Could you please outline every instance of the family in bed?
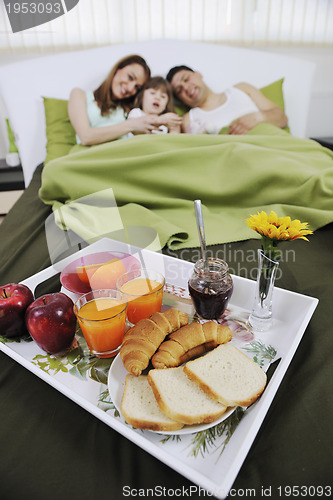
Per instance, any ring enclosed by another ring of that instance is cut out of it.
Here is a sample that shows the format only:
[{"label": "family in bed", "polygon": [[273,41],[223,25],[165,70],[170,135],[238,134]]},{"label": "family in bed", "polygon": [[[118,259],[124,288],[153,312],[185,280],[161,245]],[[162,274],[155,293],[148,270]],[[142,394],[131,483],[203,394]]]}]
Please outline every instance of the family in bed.
[{"label": "family in bed", "polygon": [[[150,69],[145,60],[140,55],[130,55],[118,61],[102,84],[93,92],[75,88],[71,91],[68,107],[69,117],[77,135],[78,142],[86,146],[94,145],[139,134],[162,133],[177,133],[182,132],[194,134],[203,133],[217,134],[223,127],[230,125],[228,134],[245,134],[260,122],[267,122],[281,128],[287,127],[287,118],[283,110],[262,94],[260,90],[247,83],[240,83],[220,93],[213,92],[205,83],[201,74],[184,65],[171,68],[166,78],[158,77],[151,78]],[[190,109],[181,117],[174,111],[173,96]]]}]

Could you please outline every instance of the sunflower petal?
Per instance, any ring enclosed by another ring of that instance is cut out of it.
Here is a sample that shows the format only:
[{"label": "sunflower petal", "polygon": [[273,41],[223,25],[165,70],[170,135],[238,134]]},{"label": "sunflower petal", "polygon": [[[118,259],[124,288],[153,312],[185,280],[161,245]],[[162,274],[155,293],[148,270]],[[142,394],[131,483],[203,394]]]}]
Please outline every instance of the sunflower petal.
[{"label": "sunflower petal", "polygon": [[297,219],[291,220],[290,216],[280,217],[272,210],[268,216],[266,212],[262,211],[250,216],[246,221],[249,228],[262,235],[263,239],[270,239],[275,246],[278,241],[292,241],[296,239],[302,239],[309,241],[304,235],[314,234],[309,228],[307,222],[302,222]]}]

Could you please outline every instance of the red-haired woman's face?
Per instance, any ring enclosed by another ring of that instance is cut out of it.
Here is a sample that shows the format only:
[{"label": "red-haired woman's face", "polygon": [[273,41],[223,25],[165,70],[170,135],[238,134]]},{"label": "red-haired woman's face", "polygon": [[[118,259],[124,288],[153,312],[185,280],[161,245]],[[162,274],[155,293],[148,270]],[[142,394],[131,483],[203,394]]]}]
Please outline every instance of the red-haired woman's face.
[{"label": "red-haired woman's face", "polygon": [[143,67],[139,63],[134,63],[123,67],[125,68],[118,69],[114,76],[111,87],[113,96],[117,99],[120,100],[126,99],[135,95],[136,95],[146,81],[147,77]]}]

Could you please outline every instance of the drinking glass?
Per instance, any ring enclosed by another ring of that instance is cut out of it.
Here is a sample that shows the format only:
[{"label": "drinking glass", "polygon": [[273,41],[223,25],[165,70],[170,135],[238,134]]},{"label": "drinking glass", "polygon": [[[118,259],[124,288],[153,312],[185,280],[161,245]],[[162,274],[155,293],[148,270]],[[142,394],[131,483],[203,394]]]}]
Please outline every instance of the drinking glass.
[{"label": "drinking glass", "polygon": [[127,299],[119,290],[103,289],[90,291],[82,296],[74,303],[74,310],[83,334],[91,352],[95,356],[101,358],[108,358],[116,355],[122,342],[126,326],[126,321]]},{"label": "drinking glass", "polygon": [[117,283],[117,289],[122,292],[128,301],[127,314],[128,322],[132,325],[136,324],[141,319],[147,318],[155,312],[161,311],[163,296],[163,290],[165,282],[164,276],[160,273],[156,271],[143,268],[142,269],[129,272],[118,278]]}]

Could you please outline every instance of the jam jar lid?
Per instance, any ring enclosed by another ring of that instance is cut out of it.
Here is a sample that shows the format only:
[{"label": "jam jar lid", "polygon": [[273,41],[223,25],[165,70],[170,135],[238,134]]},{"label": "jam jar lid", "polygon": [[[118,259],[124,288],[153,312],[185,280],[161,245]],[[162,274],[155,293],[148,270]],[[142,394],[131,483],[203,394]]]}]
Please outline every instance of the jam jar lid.
[{"label": "jam jar lid", "polygon": [[216,281],[224,278],[227,276],[229,268],[228,269],[228,264],[224,261],[218,258],[209,258],[205,262],[202,258],[194,264],[194,273],[208,281]]}]

